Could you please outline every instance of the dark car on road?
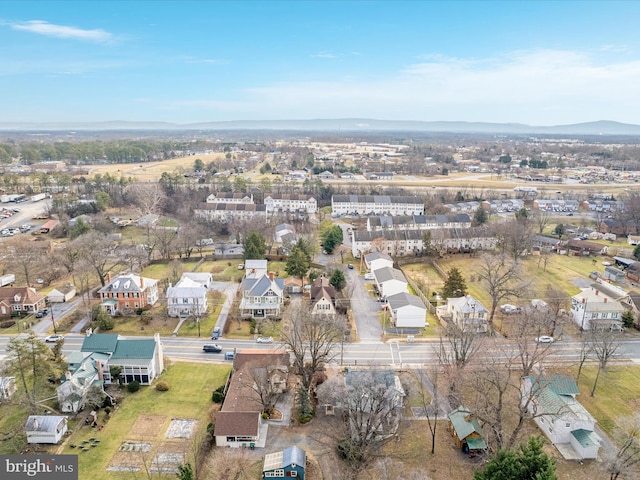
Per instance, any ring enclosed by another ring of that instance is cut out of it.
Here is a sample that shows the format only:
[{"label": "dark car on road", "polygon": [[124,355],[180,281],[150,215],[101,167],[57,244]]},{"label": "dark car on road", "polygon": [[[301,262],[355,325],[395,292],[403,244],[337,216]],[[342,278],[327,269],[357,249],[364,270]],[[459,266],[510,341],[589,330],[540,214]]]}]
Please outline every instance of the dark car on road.
[{"label": "dark car on road", "polygon": [[223,350],[221,346],[217,344],[205,344],[202,348],[204,352],[211,353],[219,353]]}]

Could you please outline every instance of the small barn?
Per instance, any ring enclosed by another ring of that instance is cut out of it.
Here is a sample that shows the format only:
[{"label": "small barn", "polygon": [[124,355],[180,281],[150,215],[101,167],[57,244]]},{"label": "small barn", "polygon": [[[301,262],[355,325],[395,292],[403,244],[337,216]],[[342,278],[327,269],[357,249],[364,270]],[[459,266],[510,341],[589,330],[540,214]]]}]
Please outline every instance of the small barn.
[{"label": "small barn", "polygon": [[448,415],[450,431],[455,440],[457,445],[464,453],[468,453],[471,457],[487,449],[487,445],[483,438],[482,429],[474,415],[467,408],[460,406]]},{"label": "small barn", "polygon": [[27,442],[31,444],[57,444],[67,431],[67,416],[42,415],[44,416],[33,415],[28,417],[25,428],[25,433],[27,437]]},{"label": "small barn", "polygon": [[292,446],[281,451],[265,455],[264,464],[262,474],[263,479],[273,478],[294,477],[304,480],[306,465],[306,452],[297,446]]},{"label": "small barn", "polygon": [[620,283],[625,281],[626,276],[625,272],[619,269],[612,266],[605,267],[604,277],[611,280],[611,281]]}]

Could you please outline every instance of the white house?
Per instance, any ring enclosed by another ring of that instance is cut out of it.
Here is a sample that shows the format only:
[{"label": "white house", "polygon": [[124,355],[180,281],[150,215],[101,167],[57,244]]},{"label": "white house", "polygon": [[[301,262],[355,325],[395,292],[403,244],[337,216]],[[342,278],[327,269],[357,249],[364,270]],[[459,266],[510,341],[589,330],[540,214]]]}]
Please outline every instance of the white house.
[{"label": "white house", "polygon": [[234,219],[267,218],[266,206],[262,205],[239,203],[204,203],[198,205],[194,210],[194,216],[210,221],[217,221],[223,223],[229,222]]},{"label": "white house", "polygon": [[212,285],[213,281],[213,275],[208,272],[186,272],[182,274],[181,278],[188,278],[208,289],[210,289]]},{"label": "white house", "polygon": [[389,267],[384,267],[373,271],[378,290],[382,297],[388,297],[395,294],[403,292],[408,292],[408,285],[403,273],[400,270]]},{"label": "white house", "polygon": [[317,201],[313,196],[304,194],[288,194],[284,193],[278,194],[273,193],[264,198],[264,203],[267,213],[286,212],[298,212],[303,211],[309,214],[314,214],[318,211]]},{"label": "white house", "polygon": [[625,309],[618,301],[607,294],[596,283],[589,287],[581,289],[581,292],[573,296],[571,300],[571,308],[570,312],[574,321],[581,330],[589,330],[593,328],[615,330],[620,330],[622,327],[622,316]]},{"label": "white house", "polygon": [[245,278],[260,278],[268,274],[268,260],[255,260],[249,259],[245,261]]},{"label": "white house", "polygon": [[360,215],[374,215],[378,214],[399,215],[420,215],[424,214],[424,203],[418,196],[400,196],[378,195],[332,195],[332,213],[339,215],[355,214]]},{"label": "white house", "polygon": [[54,289],[46,296],[50,303],[61,303],[66,302],[72,299],[76,294],[76,286],[69,284],[62,286]]},{"label": "white house", "polygon": [[74,351],[68,357],[68,369],[63,378],[63,382],[56,389],[56,393],[61,411],[65,413],[76,413],[80,411],[84,408],[90,390],[95,387],[103,391],[103,384],[102,371],[109,358],[109,354],[105,353],[86,353]]},{"label": "white house", "polygon": [[216,192],[208,195],[206,199],[206,203],[213,204],[254,204],[253,195],[247,195],[243,193],[235,192]]},{"label": "white house", "polygon": [[25,432],[27,439],[27,443],[32,444],[57,444],[67,431],[67,416],[41,415],[33,415],[28,417],[25,427]]},{"label": "white house", "polygon": [[420,298],[405,292],[401,292],[387,297],[387,303],[394,326],[398,328],[409,327],[413,327],[422,328],[426,326],[426,317],[427,311],[426,307]]},{"label": "white house", "polygon": [[473,332],[477,333],[486,332],[488,328],[488,311],[480,302],[470,295],[466,295],[462,297],[452,298],[448,298],[446,304],[437,308],[436,312],[439,318],[447,322],[452,323],[465,332]]},{"label": "white house", "polygon": [[200,317],[208,310],[207,288],[200,283],[188,277],[183,276],[175,286],[169,285],[166,291],[168,315],[171,317],[181,316],[182,317],[189,316]]},{"label": "white house", "polygon": [[372,272],[379,269],[384,267],[388,267],[392,268],[394,263],[392,258],[388,255],[384,253],[376,252],[372,252],[365,255],[364,259],[366,267]]},{"label": "white house", "polygon": [[123,338],[116,334],[95,334],[91,333],[84,338],[80,351],[86,354],[95,353],[106,353],[107,359],[101,363],[102,369],[101,374],[103,383],[108,384],[116,380],[111,378],[109,366],[119,366],[121,370],[120,380],[125,384],[134,381],[148,385],[164,371],[164,356],[159,334],[155,334],[153,338],[137,339],[129,339]]},{"label": "white house", "polygon": [[567,450],[574,450],[580,459],[595,459],[598,455],[601,439],[595,431],[595,420],[587,410],[576,400],[579,390],[573,377],[565,375],[554,375],[549,377],[541,376],[530,376],[522,378],[523,401],[529,413],[534,416],[534,421],[543,432],[564,456]]}]

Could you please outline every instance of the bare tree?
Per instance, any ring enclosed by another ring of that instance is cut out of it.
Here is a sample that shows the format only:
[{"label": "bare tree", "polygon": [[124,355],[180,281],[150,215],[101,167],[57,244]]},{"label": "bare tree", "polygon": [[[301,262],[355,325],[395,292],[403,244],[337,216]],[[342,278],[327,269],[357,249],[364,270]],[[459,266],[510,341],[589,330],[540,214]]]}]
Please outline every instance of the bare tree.
[{"label": "bare tree", "polygon": [[527,286],[521,283],[519,266],[514,262],[507,261],[504,255],[494,255],[486,254],[482,256],[482,261],[477,271],[478,278],[482,281],[490,296],[492,301],[488,321],[490,329],[493,330],[493,320],[499,303],[503,300],[510,297],[518,295]]},{"label": "bare tree", "polygon": [[615,450],[606,452],[604,456],[604,461],[611,480],[617,480],[621,475],[626,478],[638,478],[640,475],[639,463],[640,465],[640,413],[626,418],[620,419],[618,424],[622,426],[618,428],[615,436],[620,446]]},{"label": "bare tree", "polygon": [[216,449],[213,455],[210,456],[206,464],[206,469],[209,473],[208,478],[214,478],[218,480],[249,480],[254,478],[252,470],[254,464],[246,451],[241,449],[226,449],[224,450]]},{"label": "bare tree", "polygon": [[153,236],[159,252],[163,259],[170,259],[174,250],[174,248],[178,238],[178,229],[171,227],[166,227],[156,226],[153,230]]},{"label": "bare tree", "polygon": [[163,203],[167,198],[162,188],[159,183],[154,183],[144,184],[136,183],[127,188],[126,194],[132,202],[136,205],[139,215],[142,216],[154,214],[157,214],[161,211]]},{"label": "bare tree", "polygon": [[579,355],[578,364],[578,370],[576,380],[578,382],[585,362],[592,357],[593,353],[593,344],[591,340],[587,335],[583,335],[581,339]]},{"label": "bare tree", "polygon": [[[437,366],[430,370],[431,374],[427,375],[425,371],[416,371],[415,374],[418,385],[419,395],[424,413],[425,414],[431,435],[431,454],[435,454],[435,440],[436,436],[440,410],[442,405],[445,401],[442,396],[439,390],[440,384],[440,373]],[[429,403],[426,399],[430,399]]]},{"label": "bare tree", "polygon": [[598,367],[591,393],[592,398],[595,394],[599,377],[602,371],[606,369],[608,363],[615,355],[620,345],[620,335],[612,331],[602,330],[595,329],[595,325],[592,325],[592,329],[590,333],[590,337],[593,353],[598,361]]},{"label": "bare tree", "polygon": [[290,308],[288,314],[289,328],[283,330],[281,338],[282,343],[290,349],[294,357],[293,364],[301,378],[303,387],[310,393],[315,373],[323,369],[324,365],[334,359],[339,353],[338,346],[346,329],[344,323],[339,320],[312,315],[307,308]]},{"label": "bare tree", "polygon": [[542,234],[544,230],[549,223],[551,218],[550,212],[546,210],[541,210],[539,209],[534,212],[531,216],[532,221],[536,228],[539,234]]},{"label": "bare tree", "polygon": [[98,276],[102,286],[105,286],[107,273],[119,263],[118,250],[118,245],[113,242],[107,235],[95,231],[91,231],[75,240],[78,244],[83,260],[94,269]]},{"label": "bare tree", "polygon": [[273,381],[273,377],[280,373],[286,374],[286,372],[281,372],[280,368],[276,365],[270,365],[266,367],[251,367],[244,370],[243,374],[242,382],[250,388],[255,394],[254,399],[261,407],[264,414],[271,415],[281,394],[281,391],[278,383]]},{"label": "bare tree", "polygon": [[318,398],[320,403],[335,405],[342,414],[343,420],[337,433],[337,449],[340,456],[354,472],[359,472],[373,460],[381,455],[383,445],[393,438],[397,431],[401,416],[403,396],[396,387],[394,371],[353,371],[345,378],[335,377],[320,385],[318,389]]},{"label": "bare tree", "polygon": [[42,270],[44,265],[49,265],[45,259],[48,253],[49,242],[44,242],[24,241],[23,239],[13,238],[2,244],[3,258],[6,267],[13,270],[21,272],[25,278],[26,285],[31,286],[32,279]]},{"label": "bare tree", "polygon": [[515,263],[526,251],[530,249],[532,240],[531,229],[531,223],[526,217],[498,224],[494,227],[496,236],[502,252],[511,256]]}]

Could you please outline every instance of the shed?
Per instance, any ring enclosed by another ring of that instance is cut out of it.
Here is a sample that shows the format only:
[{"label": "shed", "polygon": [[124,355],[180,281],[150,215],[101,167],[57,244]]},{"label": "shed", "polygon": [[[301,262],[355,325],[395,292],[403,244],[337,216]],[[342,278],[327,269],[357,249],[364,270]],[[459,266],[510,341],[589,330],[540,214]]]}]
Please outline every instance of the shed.
[{"label": "shed", "polygon": [[624,282],[626,277],[626,273],[619,269],[612,266],[605,267],[604,277],[618,283]]},{"label": "shed", "polygon": [[0,401],[9,400],[13,395],[17,389],[15,377],[0,377]]},{"label": "shed", "polygon": [[265,455],[265,457],[262,474],[262,479],[271,478],[296,477],[304,480],[306,465],[306,452],[297,446],[292,446],[281,451]]},{"label": "shed", "polygon": [[33,415],[28,417],[25,427],[25,433],[27,437],[27,442],[31,444],[57,444],[67,431],[67,416],[42,415],[44,416]]},{"label": "shed", "polygon": [[450,431],[460,449],[464,452],[472,456],[486,449],[487,446],[483,438],[482,429],[474,415],[467,408],[460,406],[448,415]]}]

